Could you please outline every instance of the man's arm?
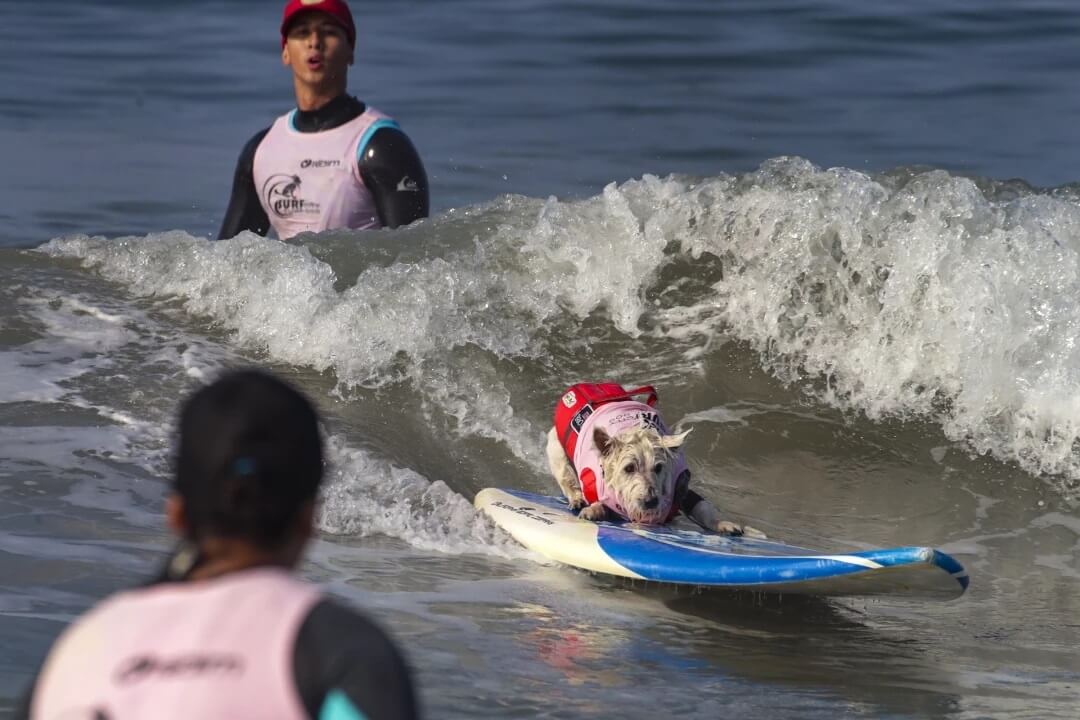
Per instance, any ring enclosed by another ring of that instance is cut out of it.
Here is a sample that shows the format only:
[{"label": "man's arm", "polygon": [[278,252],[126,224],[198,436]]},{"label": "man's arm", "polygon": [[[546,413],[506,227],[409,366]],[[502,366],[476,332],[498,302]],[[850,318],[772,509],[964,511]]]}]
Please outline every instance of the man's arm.
[{"label": "man's arm", "polygon": [[406,134],[396,127],[383,127],[375,131],[365,147],[359,161],[359,170],[364,183],[373,195],[379,217],[384,227],[393,228],[409,224],[429,215],[429,187],[425,170],[418,153]]},{"label": "man's arm", "polygon": [[237,163],[231,197],[218,238],[223,239],[231,238],[245,230],[264,235],[269,231],[270,223],[267,215],[260,202],[254,181],[253,170],[254,158],[257,147],[270,129],[266,128],[258,133],[244,146]]},{"label": "man's arm", "polygon": [[418,712],[411,674],[402,656],[390,638],[372,622],[356,612],[329,600],[322,600],[313,608],[299,629],[293,655],[293,673],[299,695],[308,714],[313,719],[366,718],[370,720],[417,720]]}]

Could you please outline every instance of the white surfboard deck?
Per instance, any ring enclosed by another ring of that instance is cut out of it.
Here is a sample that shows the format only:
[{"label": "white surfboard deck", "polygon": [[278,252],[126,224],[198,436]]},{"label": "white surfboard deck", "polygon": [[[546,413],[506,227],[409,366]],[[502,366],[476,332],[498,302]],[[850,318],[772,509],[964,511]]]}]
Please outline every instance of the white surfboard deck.
[{"label": "white surfboard deck", "polygon": [[901,547],[877,550],[839,553],[793,546],[774,541],[726,536],[704,530],[614,522],[590,522],[576,517],[563,498],[489,487],[477,494],[474,505],[528,549],[555,561],[593,572],[656,582],[718,587],[773,593],[789,593],[822,596],[866,596],[883,595],[924,599],[952,599],[964,593],[969,581],[966,571],[953,557],[931,547]]}]

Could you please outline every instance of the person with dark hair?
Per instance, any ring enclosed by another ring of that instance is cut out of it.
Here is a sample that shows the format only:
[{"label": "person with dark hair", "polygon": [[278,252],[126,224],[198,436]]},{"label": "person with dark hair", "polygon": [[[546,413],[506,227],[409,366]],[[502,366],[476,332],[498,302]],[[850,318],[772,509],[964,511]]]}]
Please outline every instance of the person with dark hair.
[{"label": "person with dark hair", "polygon": [[230,238],[245,230],[264,235],[272,228],[282,240],[303,232],[343,228],[366,229],[402,226],[429,215],[429,194],[427,174],[415,147],[396,121],[347,93],[347,68],[353,64],[357,30],[346,0],[289,0],[284,8],[281,26],[282,63],[291,70],[297,106],[251,138],[242,150],[235,171],[231,198],[218,238]]},{"label": "person with dark hair", "polygon": [[412,719],[418,714],[408,667],[390,638],[368,619],[330,599],[292,574],[313,531],[315,504],[323,473],[323,453],[317,415],[309,401],[289,384],[258,370],[233,371],[193,394],[181,408],[175,481],[166,505],[167,524],[181,539],[159,578],[148,586],[115,594],[74,622],[55,643],[16,717],[51,718],[287,718],[329,720]]}]

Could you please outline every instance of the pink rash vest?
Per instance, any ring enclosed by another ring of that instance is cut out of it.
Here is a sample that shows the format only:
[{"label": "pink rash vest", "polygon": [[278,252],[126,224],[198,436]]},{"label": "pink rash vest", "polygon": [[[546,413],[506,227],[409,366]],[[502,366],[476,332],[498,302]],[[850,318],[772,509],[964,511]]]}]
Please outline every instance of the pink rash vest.
[{"label": "pink rash vest", "polygon": [[292,125],[293,111],[278,118],[259,145],[254,157],[253,176],[261,205],[279,238],[286,239],[303,232],[316,232],[335,228],[372,229],[382,227],[373,197],[359,173],[358,159],[367,142],[377,129],[388,126],[397,127],[396,123],[383,113],[369,107],[362,114],[339,126],[316,133],[298,132]]},{"label": "pink rash vest", "polygon": [[293,679],[292,650],[301,622],[321,596],[317,589],[276,568],[258,568],[199,582],[171,583],[119,593],[95,608],[63,632],[39,676],[30,713],[31,718],[68,718],[85,717],[225,720],[229,718],[308,718]]}]

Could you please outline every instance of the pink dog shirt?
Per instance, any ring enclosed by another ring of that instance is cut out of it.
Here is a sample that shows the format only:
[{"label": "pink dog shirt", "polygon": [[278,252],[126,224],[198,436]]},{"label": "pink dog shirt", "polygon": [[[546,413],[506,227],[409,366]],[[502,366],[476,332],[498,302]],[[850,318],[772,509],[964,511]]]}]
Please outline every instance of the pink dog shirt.
[{"label": "pink dog shirt", "polygon": [[[627,517],[627,512],[610,486],[605,482],[600,453],[593,439],[593,431],[597,426],[601,427],[612,437],[627,430],[638,427],[653,428],[662,435],[670,434],[657,410],[647,404],[632,400],[605,403],[596,408],[584,421],[579,432],[572,462],[587,501],[591,503],[598,500],[622,517]],[[660,513],[669,521],[678,511],[678,506],[673,507],[676,483],[672,482],[666,494],[660,498]],[[682,449],[674,452],[675,457],[672,477],[677,478],[688,469]]]}]

